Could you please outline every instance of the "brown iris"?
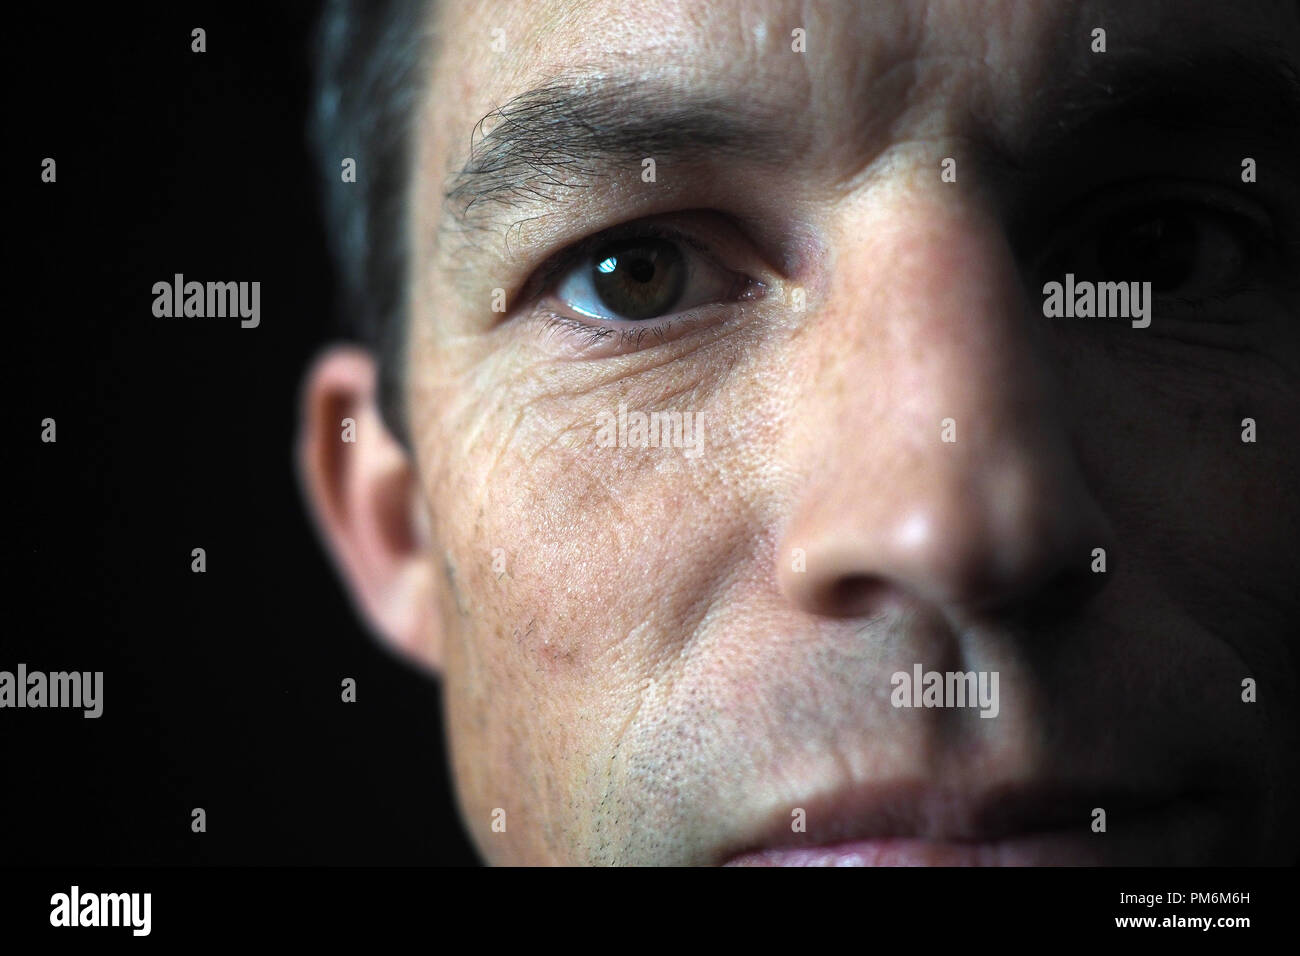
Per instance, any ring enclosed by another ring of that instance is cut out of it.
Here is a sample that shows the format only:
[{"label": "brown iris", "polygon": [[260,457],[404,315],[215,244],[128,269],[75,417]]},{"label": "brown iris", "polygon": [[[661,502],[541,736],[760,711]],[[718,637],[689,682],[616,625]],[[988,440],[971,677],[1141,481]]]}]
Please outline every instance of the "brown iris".
[{"label": "brown iris", "polygon": [[597,250],[592,261],[592,284],[603,305],[620,318],[637,320],[660,316],[670,311],[681,296],[687,278],[684,258],[674,242],[656,238],[636,238],[608,243]]}]

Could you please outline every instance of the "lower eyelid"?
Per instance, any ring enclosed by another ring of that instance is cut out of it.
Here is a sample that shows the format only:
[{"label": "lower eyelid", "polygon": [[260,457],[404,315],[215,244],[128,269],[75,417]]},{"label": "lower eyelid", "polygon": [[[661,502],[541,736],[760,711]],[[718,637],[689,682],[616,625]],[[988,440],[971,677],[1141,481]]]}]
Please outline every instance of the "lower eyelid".
[{"label": "lower eyelid", "polygon": [[[721,298],[698,302],[662,316],[636,320],[608,317],[590,314],[556,296],[554,287],[544,293],[536,308],[540,310],[544,321],[553,326],[566,328],[575,332],[584,328],[607,332],[627,331],[662,326],[685,315],[692,315],[700,310],[742,302],[755,301],[764,297],[768,286],[761,281],[711,261],[714,268],[726,273],[732,278],[731,284]],[[580,315],[567,315],[549,303],[559,303]],[[699,266],[691,264],[692,273]]]},{"label": "lower eyelid", "polygon": [[749,299],[708,304],[655,319],[631,321],[621,324],[606,324],[598,320],[586,320],[562,313],[544,301],[535,305],[524,319],[538,342],[565,350],[567,358],[595,359],[624,355],[670,343],[710,328],[749,320],[749,311],[739,314],[738,308],[758,300],[757,295]]},{"label": "lower eyelid", "polygon": [[[717,302],[734,301],[738,296],[740,291],[753,280],[708,258],[704,267],[720,277],[722,281],[715,281],[714,285],[720,287],[726,279],[730,280],[727,290],[716,299],[705,299],[680,307],[678,311],[687,311]],[[565,278],[550,290],[549,295],[564,303],[571,310],[594,322],[611,322],[634,321],[638,323],[648,323],[671,317],[672,313],[645,319],[630,320],[614,315],[600,315],[587,311],[573,302],[559,297],[559,290],[569,281]],[[687,255],[685,262],[686,277],[683,281],[684,288],[690,290],[699,279],[702,267],[698,257],[705,255],[696,251],[693,258]],[[572,274],[567,271],[561,275],[566,276]],[[579,267],[569,266],[570,270]]]},{"label": "lower eyelid", "polygon": [[599,320],[587,321],[564,315],[549,309],[544,309],[535,317],[541,324],[541,335],[544,340],[560,338],[568,341],[579,348],[578,357],[598,357],[595,353],[602,355],[638,350],[648,344],[665,341],[675,325],[675,317],[644,321],[625,327],[614,327],[596,324]]}]

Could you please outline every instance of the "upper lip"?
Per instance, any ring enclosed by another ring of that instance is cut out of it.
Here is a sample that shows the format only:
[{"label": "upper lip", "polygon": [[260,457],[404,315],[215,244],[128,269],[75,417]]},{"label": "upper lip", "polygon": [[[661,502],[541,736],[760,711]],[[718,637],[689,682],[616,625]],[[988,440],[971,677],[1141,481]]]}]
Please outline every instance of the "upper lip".
[{"label": "upper lip", "polygon": [[[911,839],[957,843],[991,843],[1011,838],[1074,829],[1085,835],[1095,808],[1132,815],[1149,813],[1181,798],[1176,791],[1073,783],[1010,783],[963,790],[907,782],[843,788],[818,794],[773,812],[770,825],[761,827],[754,840],[725,855],[729,858],[749,852],[796,847],[829,846],[851,842],[886,839]],[[803,809],[806,832],[794,832],[791,825],[793,810]]]}]

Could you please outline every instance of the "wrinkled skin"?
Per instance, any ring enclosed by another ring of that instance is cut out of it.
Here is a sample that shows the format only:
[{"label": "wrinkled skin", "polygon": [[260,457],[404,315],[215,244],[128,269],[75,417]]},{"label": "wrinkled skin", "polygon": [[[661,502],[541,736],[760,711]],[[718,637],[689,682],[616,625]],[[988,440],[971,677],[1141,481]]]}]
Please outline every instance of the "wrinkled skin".
[{"label": "wrinkled skin", "polygon": [[[1260,183],[1241,185],[1236,144],[1216,155],[1207,133],[1134,130],[1077,142],[1022,180],[986,158],[989,139],[1030,146],[1047,125],[1027,104],[1053,78],[1088,67],[1090,30],[1106,27],[1110,53],[1279,42],[1300,49],[1295,6],[1155,3],[582,2],[447,4],[433,24],[435,60],[418,121],[406,390],[413,459],[385,431],[375,410],[370,358],[341,350],[322,358],[308,385],[302,461],[317,514],[363,612],[385,638],[442,676],[458,800],[469,833],[489,863],[712,864],[760,848],[892,835],[910,837],[919,862],[1281,863],[1297,857],[1297,497],[1297,290],[1272,276],[1209,307],[1154,302],[1152,326],[1043,319],[1040,277],[1018,231],[1026,220],[1050,241],[1073,224],[1046,202],[1092,196],[1125,176],[1182,177],[1242,192],[1294,229],[1300,214],[1293,162],[1259,147]],[[638,157],[563,198],[557,189],[459,221],[443,200],[478,120],[532,86],[587,71],[635,71],[771,111],[792,158],[674,157],[646,184]],[[725,268],[755,281],[758,295],[693,307],[690,321],[635,348],[601,350],[545,321],[556,296],[526,284],[546,258],[603,229],[648,216],[697,236]],[[924,668],[999,673],[1000,713],[892,707],[890,674]],[[598,446],[597,421],[619,407],[700,413],[707,441],[694,460],[675,449]],[[1026,787],[1065,792],[1051,838],[1027,842],[988,827],[989,810]],[[1228,340],[1202,341],[1195,331],[1222,314],[1237,320]],[[337,416],[357,417],[358,444],[339,447]],[[898,825],[855,830],[854,812]],[[1093,833],[1092,807],[1108,809],[1108,831]],[[790,50],[792,27],[807,29],[807,52]],[[794,808],[807,812],[808,834],[790,833]],[[1259,422],[1257,442],[1241,441],[1243,417]],[[942,181],[942,158],[956,157],[957,182]],[[1242,679],[1258,681],[1258,701],[1242,702]],[[507,312],[492,311],[494,288],[508,291]],[[490,52],[491,30],[502,28],[505,52]]]}]

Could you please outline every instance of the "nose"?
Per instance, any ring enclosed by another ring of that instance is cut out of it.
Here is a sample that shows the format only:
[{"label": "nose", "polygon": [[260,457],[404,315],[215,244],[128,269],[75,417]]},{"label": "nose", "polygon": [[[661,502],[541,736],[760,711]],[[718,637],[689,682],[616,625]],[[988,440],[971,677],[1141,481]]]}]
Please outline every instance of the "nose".
[{"label": "nose", "polygon": [[841,248],[825,300],[813,318],[827,335],[803,336],[802,369],[815,370],[797,402],[798,442],[805,463],[780,545],[779,584],[788,601],[811,613],[841,617],[867,615],[894,598],[926,603],[951,619],[1086,600],[1106,579],[1093,570],[1097,547],[1110,552],[1112,532],[1091,492],[1073,447],[1036,307],[1022,288],[1015,259],[996,220],[987,214],[930,206],[895,210],[887,223],[861,232],[873,237]]}]

